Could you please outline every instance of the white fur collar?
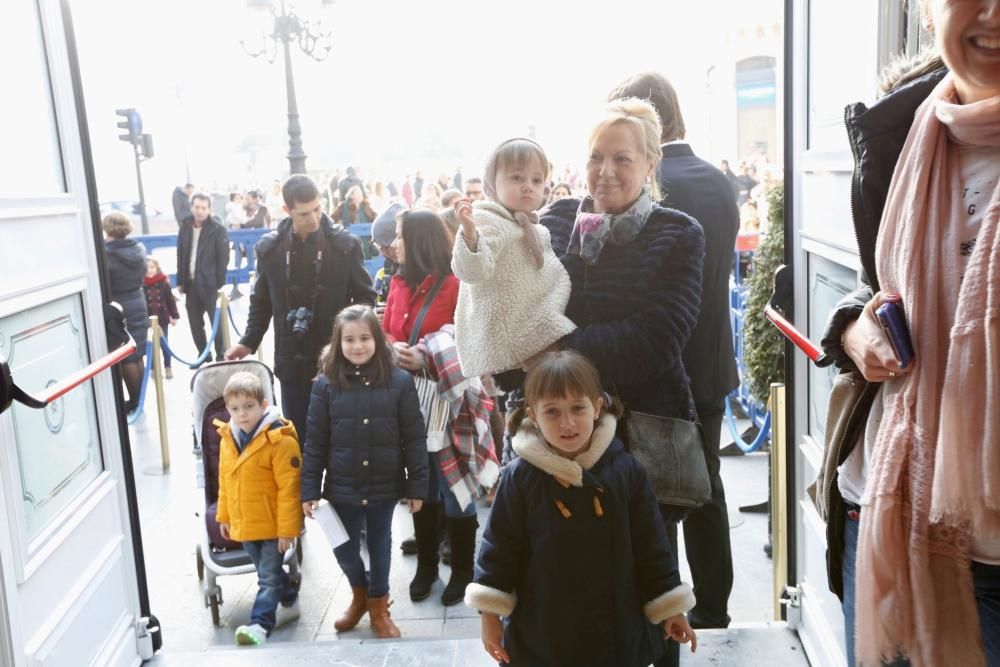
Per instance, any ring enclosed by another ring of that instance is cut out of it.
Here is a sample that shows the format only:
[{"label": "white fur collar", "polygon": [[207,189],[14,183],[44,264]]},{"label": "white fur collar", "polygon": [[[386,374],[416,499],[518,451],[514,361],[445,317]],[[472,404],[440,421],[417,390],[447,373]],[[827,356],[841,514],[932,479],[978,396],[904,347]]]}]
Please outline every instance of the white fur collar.
[{"label": "white fur collar", "polygon": [[617,420],[613,415],[606,414],[600,420],[593,432],[589,448],[572,460],[560,456],[545,442],[538,427],[529,419],[525,419],[512,441],[513,450],[522,458],[544,472],[570,482],[573,486],[582,487],[582,471],[591,469],[607,450],[615,435]]}]

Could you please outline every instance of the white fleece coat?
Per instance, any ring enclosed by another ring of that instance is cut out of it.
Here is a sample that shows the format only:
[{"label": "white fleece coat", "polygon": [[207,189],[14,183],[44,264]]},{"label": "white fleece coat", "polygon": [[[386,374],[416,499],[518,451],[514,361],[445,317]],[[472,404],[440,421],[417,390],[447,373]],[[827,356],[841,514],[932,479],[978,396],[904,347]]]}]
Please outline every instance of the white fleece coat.
[{"label": "white fleece coat", "polygon": [[519,367],[529,358],[541,352],[576,328],[564,314],[570,293],[570,278],[552,249],[548,230],[540,225],[535,225],[543,252],[543,266],[538,269],[524,239],[524,232],[504,207],[488,200],[474,203],[473,217],[478,233],[476,252],[471,251],[460,232],[456,238],[452,262],[453,272],[461,281],[455,318],[457,351],[463,374],[468,377],[497,373]]}]

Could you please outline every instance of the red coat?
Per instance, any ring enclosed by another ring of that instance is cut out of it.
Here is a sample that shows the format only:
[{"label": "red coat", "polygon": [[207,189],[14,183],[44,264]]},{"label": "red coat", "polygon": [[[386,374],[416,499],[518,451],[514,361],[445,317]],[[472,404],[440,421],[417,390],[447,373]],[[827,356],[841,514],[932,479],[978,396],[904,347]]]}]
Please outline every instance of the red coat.
[{"label": "red coat", "polygon": [[[388,336],[393,341],[407,342],[412,331],[412,323],[416,318],[428,292],[437,280],[438,274],[427,275],[415,293],[398,273],[392,279],[384,313],[383,328]],[[421,328],[420,337],[439,330],[446,324],[453,324],[459,289],[459,280],[453,275],[448,275],[427,312]]]}]

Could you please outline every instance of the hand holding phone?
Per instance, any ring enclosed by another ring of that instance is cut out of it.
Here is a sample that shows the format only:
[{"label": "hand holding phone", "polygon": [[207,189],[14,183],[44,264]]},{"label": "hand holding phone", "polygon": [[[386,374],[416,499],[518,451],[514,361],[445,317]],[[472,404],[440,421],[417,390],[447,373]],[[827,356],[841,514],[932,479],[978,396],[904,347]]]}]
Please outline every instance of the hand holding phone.
[{"label": "hand holding phone", "polygon": [[905,315],[901,301],[889,301],[880,306],[876,311],[876,316],[884,331],[902,368],[906,368],[913,360],[915,355],[909,330],[906,321]]}]

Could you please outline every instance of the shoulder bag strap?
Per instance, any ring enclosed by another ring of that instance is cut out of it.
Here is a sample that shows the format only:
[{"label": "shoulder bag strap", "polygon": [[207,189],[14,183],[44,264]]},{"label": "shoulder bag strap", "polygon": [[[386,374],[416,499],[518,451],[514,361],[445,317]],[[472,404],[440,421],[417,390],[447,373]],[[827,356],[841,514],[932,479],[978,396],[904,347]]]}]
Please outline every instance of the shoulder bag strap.
[{"label": "shoulder bag strap", "polygon": [[435,297],[440,290],[448,275],[442,274],[429,291],[417,315],[412,328],[408,343],[411,347],[417,344],[420,337],[420,332],[423,322],[432,303]]}]

